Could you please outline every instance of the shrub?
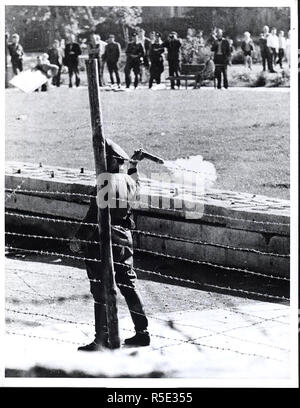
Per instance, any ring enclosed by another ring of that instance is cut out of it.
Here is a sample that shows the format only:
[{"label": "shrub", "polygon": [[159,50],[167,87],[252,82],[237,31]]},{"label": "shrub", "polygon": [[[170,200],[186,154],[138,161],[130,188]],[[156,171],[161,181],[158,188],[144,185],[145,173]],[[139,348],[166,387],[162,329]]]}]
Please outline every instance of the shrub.
[{"label": "shrub", "polygon": [[241,49],[237,49],[233,51],[231,59],[232,64],[244,64],[244,55],[242,50]]}]

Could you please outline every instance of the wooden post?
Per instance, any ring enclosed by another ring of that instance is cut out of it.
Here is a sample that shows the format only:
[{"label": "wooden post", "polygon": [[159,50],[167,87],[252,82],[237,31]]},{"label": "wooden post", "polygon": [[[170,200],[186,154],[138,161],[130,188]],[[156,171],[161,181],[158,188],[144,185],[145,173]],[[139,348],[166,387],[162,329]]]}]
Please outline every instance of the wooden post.
[{"label": "wooden post", "polygon": [[8,88],[9,84],[8,86],[8,40],[9,34],[7,33],[5,33],[5,88]]},{"label": "wooden post", "polygon": [[[109,205],[102,209],[98,208],[98,222],[100,237],[100,251],[102,264],[101,269],[102,273],[99,277],[103,282],[107,316],[107,321],[109,341],[109,347],[113,349],[120,347],[118,320],[117,314],[116,291],[115,285],[111,235],[111,219]],[[102,127],[102,115],[100,102],[99,81],[97,59],[87,59],[86,64],[89,95],[93,141],[94,156],[97,181],[99,175],[107,171],[106,151],[105,140]],[[97,192],[102,188],[97,184]]]}]

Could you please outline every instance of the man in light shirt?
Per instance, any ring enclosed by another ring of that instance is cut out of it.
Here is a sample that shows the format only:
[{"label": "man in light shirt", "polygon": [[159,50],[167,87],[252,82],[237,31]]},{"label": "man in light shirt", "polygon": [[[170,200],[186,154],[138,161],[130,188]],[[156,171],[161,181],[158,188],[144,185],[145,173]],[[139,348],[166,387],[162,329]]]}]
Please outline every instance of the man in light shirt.
[{"label": "man in light shirt", "polygon": [[279,65],[282,70],[282,61],[285,55],[286,45],[286,39],[284,35],[284,31],[280,30],[282,31],[279,31],[278,42],[279,40],[279,46],[278,57],[277,64],[279,64]]},{"label": "man in light shirt", "polygon": [[267,47],[269,48],[271,55],[272,60],[272,64],[276,65],[276,58],[278,54],[279,48],[279,42],[276,28],[273,27],[270,34],[267,39]]}]

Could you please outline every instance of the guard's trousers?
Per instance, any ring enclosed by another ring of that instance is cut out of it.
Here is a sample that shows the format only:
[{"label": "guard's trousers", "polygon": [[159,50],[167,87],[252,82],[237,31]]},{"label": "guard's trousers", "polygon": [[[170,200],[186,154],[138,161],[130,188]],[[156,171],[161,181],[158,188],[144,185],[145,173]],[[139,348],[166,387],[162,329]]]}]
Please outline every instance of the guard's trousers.
[{"label": "guard's trousers", "polygon": [[[133,245],[131,231],[120,226],[113,226],[113,233],[112,231],[113,244],[118,245],[113,247],[113,253],[115,276],[116,283],[128,306],[136,332],[142,332],[146,330],[148,326],[148,321],[144,309],[141,298],[137,290],[135,285],[137,277],[133,267]],[[96,340],[101,337],[101,332],[107,332],[107,323],[106,318],[104,293],[101,278],[102,274],[101,269],[101,263],[92,261],[86,261],[86,266],[88,277],[90,280],[90,289],[95,302],[95,322]],[[89,246],[85,255],[89,258],[98,258],[99,251],[96,247]]]}]

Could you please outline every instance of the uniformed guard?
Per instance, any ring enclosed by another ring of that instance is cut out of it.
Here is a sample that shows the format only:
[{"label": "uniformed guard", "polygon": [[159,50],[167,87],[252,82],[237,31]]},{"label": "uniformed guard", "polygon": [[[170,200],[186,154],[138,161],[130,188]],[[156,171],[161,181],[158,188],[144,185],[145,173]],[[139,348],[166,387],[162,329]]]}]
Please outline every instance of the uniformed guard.
[{"label": "uniformed guard", "polygon": [[162,54],[164,53],[164,47],[162,47],[161,42],[161,35],[158,31],[155,34],[155,40],[153,44],[151,44],[149,53],[150,61],[150,72],[149,87],[151,90],[154,79],[156,83],[158,86],[161,82],[161,74],[163,73],[164,69],[164,65],[163,58]]},{"label": "uniformed guard", "polygon": [[[138,162],[144,158],[142,151],[137,151],[132,157],[126,174],[124,162],[130,158],[125,151],[117,144],[107,138],[106,143],[107,167],[108,171],[108,197],[117,197],[115,208],[110,207],[114,266],[116,283],[125,299],[131,315],[136,334],[132,337],[125,340],[125,344],[131,346],[148,346],[150,342],[150,337],[147,330],[148,322],[140,296],[135,286],[136,276],[133,266],[133,244],[131,231],[134,227],[134,222],[132,218],[130,202],[134,200],[139,184],[137,169]],[[101,281],[101,263],[92,261],[85,261],[88,277],[90,281],[90,287],[94,300],[95,330],[95,338],[93,342],[85,346],[79,347],[79,351],[95,351],[102,347],[108,346],[108,336],[106,310],[102,284],[99,280],[99,275]],[[99,254],[99,244],[84,244],[83,249],[78,240],[99,241],[99,235],[98,228],[85,225],[81,225],[70,245],[72,251],[76,252],[82,249],[86,258],[100,259]],[[88,213],[82,222],[86,223],[97,223],[98,208],[96,198],[92,197]],[[104,337],[104,344],[100,343]]]},{"label": "uniformed guard", "polygon": [[[169,38],[161,45],[165,48],[167,48],[168,53],[167,60],[168,58],[169,68],[169,73],[170,77],[179,77],[180,69],[180,52],[181,44],[180,40],[177,39],[177,34],[174,30],[169,34]],[[175,82],[172,78],[171,83],[171,89],[175,89]],[[177,78],[176,83],[176,84],[179,90],[180,87],[180,80],[178,79]]]},{"label": "uniformed guard", "polygon": [[134,31],[132,34],[132,41],[128,45],[126,50],[126,54],[127,58],[125,68],[125,75],[126,89],[130,89],[131,79],[131,70],[132,68],[135,76],[134,83],[134,87],[137,88],[139,80],[140,70],[140,65],[142,60],[144,56],[144,49],[141,43],[138,43],[137,32]]}]

